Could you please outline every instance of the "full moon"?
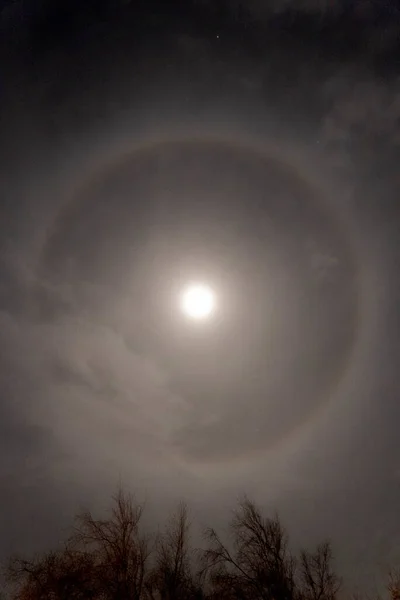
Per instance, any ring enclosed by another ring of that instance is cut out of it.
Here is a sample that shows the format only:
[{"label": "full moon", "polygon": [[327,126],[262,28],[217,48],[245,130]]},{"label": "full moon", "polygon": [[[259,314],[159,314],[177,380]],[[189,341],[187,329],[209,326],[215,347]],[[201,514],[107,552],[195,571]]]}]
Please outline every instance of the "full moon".
[{"label": "full moon", "polygon": [[199,320],[209,318],[215,307],[215,296],[211,288],[204,284],[190,284],[183,292],[181,298],[181,309],[185,315],[193,319]]}]

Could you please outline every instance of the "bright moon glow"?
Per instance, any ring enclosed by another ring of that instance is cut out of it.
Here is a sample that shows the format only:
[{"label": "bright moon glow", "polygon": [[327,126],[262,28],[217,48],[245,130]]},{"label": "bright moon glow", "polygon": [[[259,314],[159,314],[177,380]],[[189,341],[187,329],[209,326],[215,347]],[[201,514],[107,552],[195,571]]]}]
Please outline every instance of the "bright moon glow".
[{"label": "bright moon glow", "polygon": [[193,319],[205,319],[210,316],[215,306],[215,299],[213,291],[207,285],[201,284],[194,284],[187,287],[183,293],[181,299],[181,307],[184,313],[189,317]]}]

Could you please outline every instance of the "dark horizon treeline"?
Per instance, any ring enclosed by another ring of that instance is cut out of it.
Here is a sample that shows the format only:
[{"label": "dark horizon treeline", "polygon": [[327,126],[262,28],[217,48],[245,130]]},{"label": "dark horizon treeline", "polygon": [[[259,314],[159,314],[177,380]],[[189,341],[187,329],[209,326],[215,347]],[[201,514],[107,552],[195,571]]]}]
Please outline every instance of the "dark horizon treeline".
[{"label": "dark horizon treeline", "polygon": [[[311,550],[302,550],[297,557],[290,550],[288,536],[277,515],[268,519],[250,499],[244,498],[238,505],[229,524],[229,534],[226,542],[214,528],[204,530],[204,548],[195,548],[191,541],[189,512],[186,504],[181,503],[162,530],[154,534],[143,533],[141,521],[144,507],[121,488],[114,498],[109,518],[97,519],[89,511],[77,515],[70,536],[61,548],[32,559],[13,557],[6,566],[5,577],[8,588],[7,598],[14,600],[336,600],[340,591],[342,582],[334,568],[330,542],[323,542]],[[388,580],[388,592],[390,600],[400,600],[400,580],[393,574]]]}]

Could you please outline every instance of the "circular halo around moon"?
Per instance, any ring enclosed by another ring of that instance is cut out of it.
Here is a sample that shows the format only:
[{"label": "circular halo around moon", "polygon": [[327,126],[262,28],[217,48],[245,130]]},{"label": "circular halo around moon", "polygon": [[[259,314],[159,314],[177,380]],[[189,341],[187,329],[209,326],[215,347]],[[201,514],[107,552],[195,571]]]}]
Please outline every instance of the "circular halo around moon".
[{"label": "circular halo around moon", "polygon": [[[362,326],[359,301],[359,275],[355,253],[343,223],[312,179],[312,173],[298,170],[276,151],[208,137],[164,140],[135,149],[94,171],[59,215],[45,245],[40,266],[47,272],[61,276],[76,264],[76,277],[114,283],[126,279],[126,265],[144,279],[133,289],[142,322],[152,324],[146,347],[175,373],[175,388],[193,407],[193,418],[173,434],[172,444],[184,461],[199,464],[235,462],[250,459],[287,441],[331,401],[354,360],[354,350]],[[210,328],[194,345],[176,344],[176,354],[171,356],[175,333],[151,280],[162,271],[167,282],[171,281],[171,264],[179,272],[178,290],[202,267],[209,266],[212,280],[224,286],[224,299],[237,295],[238,302],[219,312],[227,327]],[[138,194],[146,211],[136,212],[130,199]],[[154,248],[149,240],[150,231],[161,231]],[[204,339],[217,328],[219,339],[213,338],[213,346]],[[128,261],[126,249],[135,237],[134,250]],[[74,247],[76,255],[65,258],[65,247]],[[102,246],[98,246],[98,235],[89,233],[102,231]],[[243,311],[246,296],[252,308]],[[239,207],[231,199],[243,199]],[[194,200],[187,206],[188,194]],[[134,351],[143,351],[139,343]]]},{"label": "circular halo around moon", "polygon": [[212,289],[207,285],[203,283],[191,283],[182,292],[180,300],[180,307],[184,314],[191,319],[196,320],[204,320],[209,318],[212,314],[215,308],[215,295]]}]

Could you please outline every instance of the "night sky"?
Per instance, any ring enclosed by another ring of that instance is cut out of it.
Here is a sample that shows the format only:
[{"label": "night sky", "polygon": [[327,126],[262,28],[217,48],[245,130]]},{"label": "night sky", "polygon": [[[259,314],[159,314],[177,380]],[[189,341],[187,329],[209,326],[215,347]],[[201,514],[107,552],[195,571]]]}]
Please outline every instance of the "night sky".
[{"label": "night sky", "polygon": [[[245,491],[267,510],[278,510],[296,546],[332,538],[339,568],[350,587],[374,589],[393,561],[400,562],[399,319],[400,9],[397,2],[300,0],[60,1],[17,1],[0,3],[0,219],[0,559],[17,550],[31,552],[58,542],[78,506],[104,507],[120,481],[148,501],[151,517],[160,521],[178,498],[187,498],[199,522],[223,523],[237,496]],[[179,293],[191,279],[206,282],[215,292],[219,310],[203,323],[190,322],[179,310]]]}]

